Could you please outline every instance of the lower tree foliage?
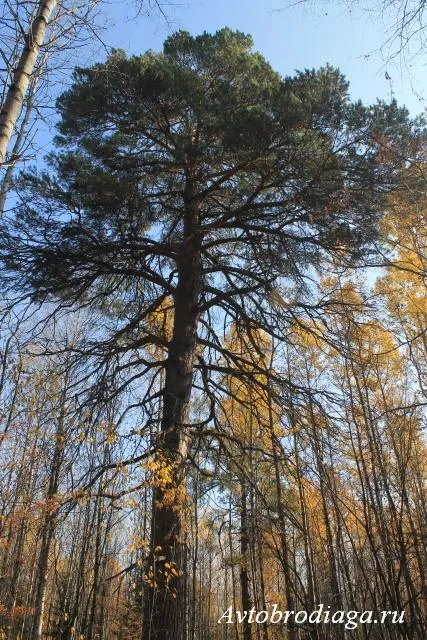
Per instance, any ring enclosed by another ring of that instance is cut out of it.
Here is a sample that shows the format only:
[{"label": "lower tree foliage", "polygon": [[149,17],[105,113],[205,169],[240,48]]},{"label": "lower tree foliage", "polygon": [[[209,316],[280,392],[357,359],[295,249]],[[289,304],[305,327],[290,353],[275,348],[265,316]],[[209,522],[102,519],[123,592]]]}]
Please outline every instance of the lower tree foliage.
[{"label": "lower tree foliage", "polygon": [[[314,609],[321,603],[334,610],[404,611],[402,623],[361,624],[354,633],[361,638],[423,638],[423,528],[426,519],[422,480],[423,361],[419,342],[425,339],[425,301],[420,290],[426,269],[422,242],[408,248],[411,231],[396,218],[403,205],[405,177],[419,184],[408,163],[421,156],[424,131],[396,104],[367,107],[349,100],[346,81],[331,67],[282,79],[252,47],[251,37],[226,29],[194,38],[182,31],[167,39],[162,53],[129,58],[118,51],[104,63],[75,71],[74,84],[57,102],[61,117],[56,153],[49,155],[47,172],[22,175],[22,207],[0,227],[0,257],[4,265],[3,290],[40,307],[31,344],[26,343],[28,319],[2,342],[1,413],[0,576],[0,633],[6,639],[156,640],[345,638],[345,624],[319,625],[290,620],[289,625],[217,623],[226,610]],[[357,270],[369,262],[386,268],[372,291],[357,282]],[[396,274],[409,270],[421,293],[408,294]],[[411,326],[402,322],[392,298],[399,285]]]}]

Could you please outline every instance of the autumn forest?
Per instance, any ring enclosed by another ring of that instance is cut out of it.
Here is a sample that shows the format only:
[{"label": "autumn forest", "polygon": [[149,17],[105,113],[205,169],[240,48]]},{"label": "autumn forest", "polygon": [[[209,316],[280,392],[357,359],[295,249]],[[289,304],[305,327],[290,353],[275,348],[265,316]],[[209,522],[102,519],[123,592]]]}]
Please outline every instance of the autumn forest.
[{"label": "autumn forest", "polygon": [[[348,79],[332,64],[281,75],[243,31],[225,27],[197,33],[171,28],[161,48],[133,54],[117,48],[66,73],[69,52],[86,48],[99,26],[95,19],[103,2],[6,2],[1,10],[2,53],[0,147],[0,640],[422,640],[426,638],[427,556],[426,536],[427,274],[426,122],[391,97],[369,104],[354,98]],[[50,117],[56,124],[47,144],[34,133]],[[50,84],[54,67],[63,69],[59,91]],[[150,8],[166,21],[168,6],[153,2]],[[422,21],[421,3],[410,3],[416,20]]]}]

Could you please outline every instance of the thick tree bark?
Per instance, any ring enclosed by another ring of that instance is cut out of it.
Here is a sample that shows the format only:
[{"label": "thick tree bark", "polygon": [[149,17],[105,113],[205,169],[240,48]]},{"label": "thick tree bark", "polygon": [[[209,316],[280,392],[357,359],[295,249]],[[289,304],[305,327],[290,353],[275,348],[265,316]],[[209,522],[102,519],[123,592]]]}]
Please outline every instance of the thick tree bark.
[{"label": "thick tree bark", "polygon": [[182,574],[184,554],[183,533],[183,515],[185,496],[185,465],[188,435],[185,426],[187,420],[197,342],[197,332],[199,316],[199,299],[201,288],[201,261],[199,219],[199,206],[193,190],[191,177],[188,176],[184,199],[185,206],[183,239],[177,259],[178,281],[175,293],[173,337],[170,342],[163,394],[163,412],[157,458],[166,468],[160,469],[160,474],[169,472],[167,483],[157,482],[153,490],[151,553],[149,558],[144,608],[143,640],[183,640],[185,633],[185,613],[183,609],[183,578]]},{"label": "thick tree bark", "polygon": [[53,11],[58,3],[57,0],[40,0],[39,7],[36,16],[30,27],[28,32],[25,37],[25,45],[15,72],[12,83],[7,93],[0,115],[0,167],[3,165],[6,159],[7,148],[14,131],[23,103],[24,99],[35,65],[38,54],[43,43],[47,27]]}]

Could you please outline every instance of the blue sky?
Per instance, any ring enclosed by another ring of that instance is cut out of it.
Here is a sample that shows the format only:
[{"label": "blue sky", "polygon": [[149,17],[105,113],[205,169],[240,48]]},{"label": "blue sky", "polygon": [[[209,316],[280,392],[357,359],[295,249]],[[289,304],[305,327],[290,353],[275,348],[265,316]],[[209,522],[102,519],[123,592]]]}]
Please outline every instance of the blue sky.
[{"label": "blue sky", "polygon": [[[423,111],[426,103],[419,98],[427,95],[425,59],[420,54],[404,65],[399,58],[393,63],[385,64],[385,56],[377,50],[386,39],[387,29],[391,26],[378,17],[355,11],[350,15],[344,2],[341,6],[334,0],[327,2],[315,1],[285,9],[286,0],[190,0],[165,8],[170,22],[169,26],[155,12],[148,18],[144,16],[135,17],[135,5],[131,1],[123,3],[116,0],[108,9],[114,23],[102,37],[108,45],[124,49],[131,53],[140,53],[149,49],[160,50],[167,35],[177,29],[184,29],[196,34],[206,31],[212,32],[224,26],[240,30],[253,36],[256,48],[268,59],[274,68],[284,75],[292,75],[295,69],[318,67],[328,63],[338,66],[350,82],[350,91],[353,98],[360,98],[367,103],[373,102],[377,97],[389,100],[393,94],[400,104],[405,104],[414,116]],[[386,79],[386,70],[391,79]]]},{"label": "blue sky", "polygon": [[[252,34],[254,45],[281,75],[292,75],[296,69],[316,68],[328,63],[340,68],[350,83],[350,92],[353,99],[360,99],[367,104],[374,102],[377,97],[388,101],[394,96],[401,105],[406,105],[413,116],[422,113],[427,105],[426,56],[417,55],[409,64],[402,64],[400,58],[391,64],[385,64],[385,56],[377,51],[386,38],[388,25],[377,16],[375,20],[365,13],[353,11],[350,16],[345,0],[314,0],[250,0],[158,0],[165,3],[169,24],[155,10],[150,17],[144,15],[136,16],[136,0],[110,0],[104,6],[104,16],[99,19],[108,23],[110,28],[99,34],[107,47],[122,48],[129,53],[142,53],[149,49],[161,50],[166,37],[175,30],[184,29],[195,35],[204,31],[213,32],[225,26]],[[68,61],[70,65],[88,66],[106,58],[106,49],[94,40],[91,46],[77,49]],[[56,117],[51,113],[50,122],[38,122],[36,139],[39,150],[38,160],[51,149]],[[70,76],[61,72],[58,83],[51,87],[52,95],[61,93],[70,82]],[[284,7],[294,1],[297,5],[290,9]],[[386,69],[392,80],[385,78]],[[143,0],[146,6],[150,0]]]}]

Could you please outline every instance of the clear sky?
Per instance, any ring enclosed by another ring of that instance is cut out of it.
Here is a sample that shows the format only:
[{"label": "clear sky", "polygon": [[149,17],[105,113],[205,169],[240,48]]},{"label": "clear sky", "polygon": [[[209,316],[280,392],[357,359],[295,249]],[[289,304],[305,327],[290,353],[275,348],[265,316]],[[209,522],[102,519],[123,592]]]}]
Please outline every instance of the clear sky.
[{"label": "clear sky", "polygon": [[[184,29],[195,35],[205,30],[211,32],[225,26],[252,34],[255,46],[270,62],[275,69],[284,75],[292,75],[295,69],[313,68],[329,63],[340,68],[350,82],[350,91],[353,98],[361,98],[365,103],[373,102],[378,97],[387,100],[393,95],[415,115],[423,111],[426,104],[420,97],[427,98],[426,59],[419,55],[406,65],[399,62],[385,65],[384,58],[377,50],[386,39],[388,25],[378,17],[355,11],[350,15],[345,5],[333,0],[324,3],[309,0],[304,6],[299,5],[284,10],[287,0],[188,0],[182,3],[178,0],[164,1],[170,23],[169,27],[154,11],[149,18],[143,16],[135,17],[135,3],[113,0],[107,11],[113,14],[114,23],[102,37],[108,45],[124,49],[131,53],[140,53],[149,49],[160,50],[167,35],[177,29]],[[123,20],[123,14],[127,14],[128,19]],[[386,79],[386,69],[391,79]],[[169,6],[175,1],[175,6]]]}]

